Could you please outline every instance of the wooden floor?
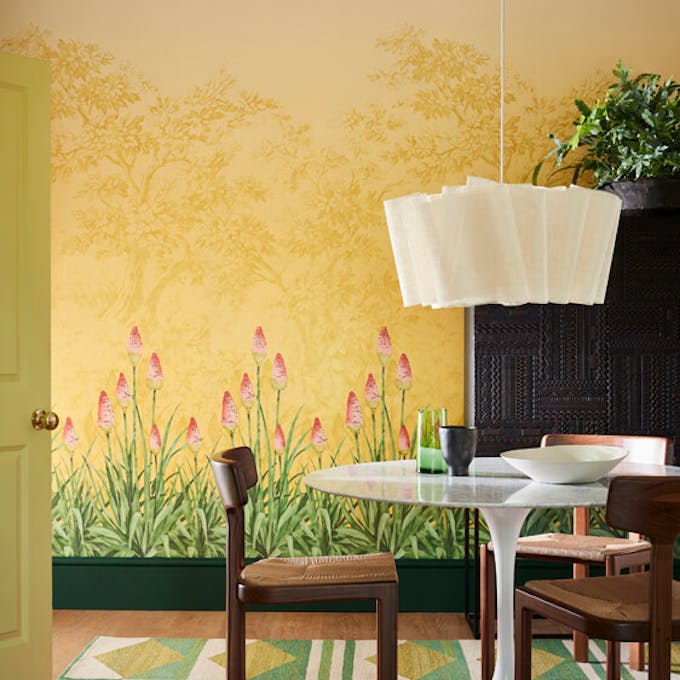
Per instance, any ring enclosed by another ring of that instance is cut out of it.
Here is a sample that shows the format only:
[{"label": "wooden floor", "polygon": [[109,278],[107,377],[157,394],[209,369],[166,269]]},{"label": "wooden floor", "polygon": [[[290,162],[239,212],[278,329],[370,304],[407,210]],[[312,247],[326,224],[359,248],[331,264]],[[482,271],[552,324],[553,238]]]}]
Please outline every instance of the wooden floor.
[{"label": "wooden floor", "polygon": [[[53,680],[57,678],[93,637],[100,635],[127,637],[180,637],[219,638],[225,636],[225,612],[63,610],[62,610],[53,613]],[[246,618],[246,637],[251,638],[296,639],[369,639],[375,637],[375,616],[369,613],[291,613],[249,612]],[[473,637],[463,615],[459,613],[399,613],[398,634],[400,639],[465,639]]]}]

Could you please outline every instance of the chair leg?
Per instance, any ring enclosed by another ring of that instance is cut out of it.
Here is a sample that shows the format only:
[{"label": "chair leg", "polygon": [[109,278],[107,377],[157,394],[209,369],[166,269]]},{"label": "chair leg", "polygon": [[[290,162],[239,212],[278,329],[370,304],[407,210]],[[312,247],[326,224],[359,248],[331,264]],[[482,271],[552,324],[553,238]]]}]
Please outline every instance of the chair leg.
[{"label": "chair leg", "polygon": [[584,634],[578,631],[574,631],[573,634],[574,658],[575,662],[584,663],[588,661],[588,637]]},{"label": "chair leg", "polygon": [[[588,661],[588,637],[584,634],[578,631],[574,631],[573,634],[574,658],[575,662],[584,663]],[[584,578],[588,577],[588,566],[583,564],[574,564],[573,571],[573,578]]]},{"label": "chair leg", "polygon": [[645,667],[645,643],[639,643],[630,643],[629,648],[629,666],[631,670],[644,671]]},{"label": "chair leg", "polygon": [[[620,665],[621,661],[620,652],[620,643],[613,641],[606,641],[606,676],[607,680],[620,680]],[[615,556],[608,556],[605,561],[605,575],[610,576],[621,574],[621,570],[618,566],[616,562]]]},{"label": "chair leg", "polygon": [[495,565],[493,552],[487,549],[487,545],[482,545],[480,552],[480,581],[481,585],[480,620],[481,672],[481,680],[491,680],[494,668],[495,635],[496,621]]},{"label": "chair leg", "polygon": [[649,657],[648,680],[668,680],[671,675],[671,658],[670,640],[667,640],[667,644],[655,644],[653,640],[650,640],[649,647]]},{"label": "chair leg", "polygon": [[618,642],[606,641],[606,680],[620,680],[620,645]]},{"label": "chair leg", "polygon": [[522,594],[517,592],[515,602],[515,680],[531,680],[532,626],[532,611],[525,606],[522,598]]},{"label": "chair leg", "polygon": [[245,608],[243,603],[233,598],[228,607],[227,619],[226,644],[227,661],[226,668],[226,680],[246,680],[245,645]]},{"label": "chair leg", "polygon": [[377,636],[377,680],[397,680],[397,639],[398,631],[397,627],[398,615],[398,596],[397,585],[395,584],[386,590],[385,594],[376,600]]},{"label": "chair leg", "polygon": [[[641,642],[635,642],[629,644],[629,667],[631,670],[644,671],[645,667],[645,643]],[[644,567],[637,565],[629,569],[629,573],[638,573],[644,571]]]}]

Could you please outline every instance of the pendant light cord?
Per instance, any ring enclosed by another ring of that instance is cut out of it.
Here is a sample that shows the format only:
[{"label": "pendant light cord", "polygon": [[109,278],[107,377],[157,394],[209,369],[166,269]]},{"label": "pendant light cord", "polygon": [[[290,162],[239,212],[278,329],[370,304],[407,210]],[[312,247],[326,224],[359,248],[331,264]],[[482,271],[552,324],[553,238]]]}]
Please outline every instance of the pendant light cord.
[{"label": "pendant light cord", "polygon": [[[476,414],[475,385],[475,306],[469,306],[464,309],[464,332],[465,336],[464,345],[464,421],[468,427],[475,426]],[[505,0],[500,0],[500,128],[499,132],[500,140],[500,155],[499,182],[504,183],[504,139],[505,107]]]}]

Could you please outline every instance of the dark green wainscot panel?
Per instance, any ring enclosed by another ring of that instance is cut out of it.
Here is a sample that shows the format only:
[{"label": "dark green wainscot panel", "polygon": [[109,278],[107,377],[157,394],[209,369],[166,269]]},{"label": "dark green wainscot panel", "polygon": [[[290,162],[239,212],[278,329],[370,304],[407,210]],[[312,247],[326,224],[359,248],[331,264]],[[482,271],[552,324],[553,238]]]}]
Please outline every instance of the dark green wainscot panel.
[{"label": "dark green wainscot panel", "polygon": [[[223,610],[225,601],[225,559],[53,558],[53,607],[59,609],[166,610]],[[397,560],[400,584],[399,589],[399,611],[452,612],[464,611],[464,564],[462,560]],[[567,577],[569,569],[560,564],[519,561],[518,566],[518,583],[533,578]],[[283,610],[368,611],[373,607],[366,602],[278,607]]]}]

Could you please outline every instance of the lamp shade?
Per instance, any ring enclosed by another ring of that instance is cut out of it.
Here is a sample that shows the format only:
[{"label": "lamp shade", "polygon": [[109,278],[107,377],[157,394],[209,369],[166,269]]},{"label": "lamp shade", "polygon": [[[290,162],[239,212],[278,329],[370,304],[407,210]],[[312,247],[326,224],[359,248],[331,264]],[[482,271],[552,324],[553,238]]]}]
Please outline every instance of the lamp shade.
[{"label": "lamp shade", "polygon": [[574,186],[549,188],[523,184],[506,184],[469,176],[466,185],[445,187],[440,194],[414,194],[385,201],[386,215],[404,306],[419,304],[436,308],[477,306],[481,304],[570,303],[591,304],[604,302],[622,201],[611,193]]}]

